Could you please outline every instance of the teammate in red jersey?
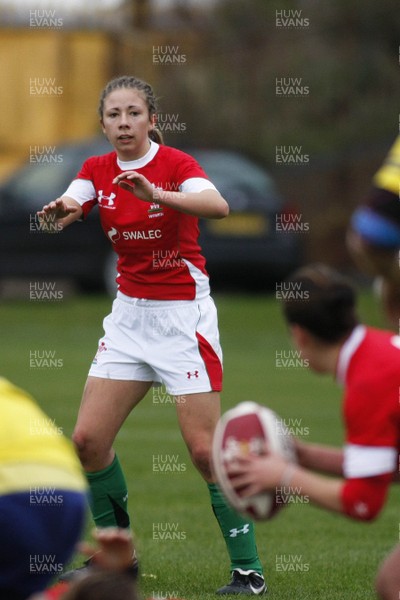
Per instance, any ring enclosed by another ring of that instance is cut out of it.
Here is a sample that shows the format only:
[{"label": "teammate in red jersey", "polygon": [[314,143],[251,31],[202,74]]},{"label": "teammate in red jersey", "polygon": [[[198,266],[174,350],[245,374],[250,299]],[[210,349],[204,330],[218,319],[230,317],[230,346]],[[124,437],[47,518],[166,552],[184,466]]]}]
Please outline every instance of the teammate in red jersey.
[{"label": "teammate in red jersey", "polygon": [[[296,299],[283,300],[283,309],[295,345],[312,370],[318,373],[331,373],[344,388],[343,410],[346,435],[346,442],[343,450],[296,440],[299,465],[289,464],[276,454],[261,457],[251,456],[239,460],[230,470],[236,489],[242,488],[243,496],[249,496],[266,489],[271,490],[284,487],[289,494],[307,496],[313,502],[326,509],[343,513],[354,519],[370,520],[377,516],[384,505],[388,490],[397,470],[400,442],[400,336],[359,324],[355,312],[355,295],[353,289],[345,279],[327,267],[317,265],[300,269],[290,279],[302,293]],[[400,591],[400,546],[396,546],[381,567],[376,583],[379,597],[385,600],[398,600]],[[338,476],[327,478],[313,471],[330,473]]]},{"label": "teammate in red jersey", "polygon": [[266,588],[255,542],[253,524],[236,513],[228,506],[214,482],[210,470],[210,449],[213,432],[220,413],[219,393],[222,386],[222,353],[220,348],[216,309],[210,296],[209,280],[198,242],[198,218],[225,218],[230,208],[196,161],[185,153],[163,145],[156,127],[156,103],[152,88],[146,83],[133,77],[124,76],[109,82],[101,94],[99,113],[103,131],[115,150],[103,156],[89,158],[63,196],[47,205],[38,213],[45,227],[46,220],[55,220],[61,228],[85,217],[94,205],[98,205],[102,227],[118,255],[118,293],[111,313],[104,321],[105,334],[101,339],[86,384],[73,438],[88,478],[92,494],[92,511],[97,527],[114,526],[129,527],[126,484],[122,470],[112,446],[115,437],[128,415],[154,384],[165,384],[167,392],[175,397],[180,429],[194,463],[208,484],[212,506],[224,536],[231,559],[232,581],[217,592],[221,594],[261,594]]}]

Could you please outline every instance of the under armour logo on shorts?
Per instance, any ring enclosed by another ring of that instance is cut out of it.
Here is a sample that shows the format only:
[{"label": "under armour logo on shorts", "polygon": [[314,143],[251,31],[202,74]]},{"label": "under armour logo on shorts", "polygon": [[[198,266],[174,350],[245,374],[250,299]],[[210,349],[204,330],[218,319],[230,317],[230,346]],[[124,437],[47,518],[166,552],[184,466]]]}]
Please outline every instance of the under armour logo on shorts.
[{"label": "under armour logo on shorts", "polygon": [[199,377],[199,373],[197,369],[196,371],[192,372],[187,372],[187,378],[190,379],[191,379],[191,377],[199,378],[197,377]]}]

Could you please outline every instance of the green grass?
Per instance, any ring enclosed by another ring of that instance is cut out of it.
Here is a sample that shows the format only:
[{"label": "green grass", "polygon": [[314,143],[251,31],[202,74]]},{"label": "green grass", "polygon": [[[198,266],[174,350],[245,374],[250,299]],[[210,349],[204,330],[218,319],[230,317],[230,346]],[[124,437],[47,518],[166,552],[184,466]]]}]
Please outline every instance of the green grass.
[{"label": "green grass", "polygon": [[[214,590],[228,581],[229,567],[224,545],[209,505],[207,489],[191,464],[178,430],[173,404],[157,404],[150,393],[126,422],[116,442],[116,447],[125,470],[130,492],[130,510],[140,552],[143,576],[140,583],[145,596],[153,593],[164,599],[175,595],[191,600],[215,599]],[[391,489],[389,500],[380,518],[372,524],[357,523],[304,504],[292,505],[270,522],[257,524],[257,541],[270,589],[270,600],[304,600],[325,598],[329,600],[366,600],[375,598],[372,583],[377,566],[398,536],[399,518],[398,513],[399,491]],[[306,440],[338,444],[343,442],[340,414],[341,391],[329,377],[317,377],[302,367],[284,369],[276,366],[276,352],[289,351],[291,346],[274,296],[216,295],[225,365],[224,410],[243,400],[250,399],[268,405],[286,419],[295,419]],[[1,373],[33,394],[50,417],[55,419],[67,435],[71,434],[88,368],[102,330],[100,324],[112,305],[108,298],[99,296],[67,299],[59,303],[3,302],[0,308],[0,327],[2,342]],[[35,350],[56,352],[55,356],[62,361],[62,368],[40,369],[30,368],[30,353]],[[153,455],[176,455],[182,471],[168,474],[152,472]],[[360,304],[361,316],[369,324],[382,325],[379,309],[370,295],[363,295]],[[162,540],[153,538],[153,527],[165,527],[166,522],[176,528],[179,539]]]}]

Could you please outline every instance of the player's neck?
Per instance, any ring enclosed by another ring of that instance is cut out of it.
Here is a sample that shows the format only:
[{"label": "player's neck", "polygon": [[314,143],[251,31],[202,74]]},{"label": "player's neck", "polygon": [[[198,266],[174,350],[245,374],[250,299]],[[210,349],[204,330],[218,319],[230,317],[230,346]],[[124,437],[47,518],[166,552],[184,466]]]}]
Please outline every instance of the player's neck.
[{"label": "player's neck", "polygon": [[146,154],[150,152],[151,147],[151,143],[150,139],[146,139],[141,145],[135,148],[128,149],[124,152],[119,148],[117,152],[118,159],[123,162],[130,162],[134,161],[139,160],[146,156]]},{"label": "player's neck", "polygon": [[336,372],[338,359],[340,352],[341,344],[336,344],[332,345],[325,345],[316,347],[309,355],[309,365],[315,372],[330,374],[335,376]]}]

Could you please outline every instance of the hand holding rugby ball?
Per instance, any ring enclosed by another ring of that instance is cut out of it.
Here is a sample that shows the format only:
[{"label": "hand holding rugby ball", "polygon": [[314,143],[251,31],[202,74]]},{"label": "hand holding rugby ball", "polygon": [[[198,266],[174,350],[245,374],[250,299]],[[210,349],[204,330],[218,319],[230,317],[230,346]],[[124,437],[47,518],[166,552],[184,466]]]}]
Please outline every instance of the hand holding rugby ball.
[{"label": "hand holding rugby ball", "polygon": [[257,520],[268,519],[275,515],[285,504],[282,493],[277,494],[276,490],[260,492],[251,496],[245,497],[240,495],[240,489],[236,489],[232,484],[232,478],[228,472],[241,457],[246,457],[250,455],[262,455],[273,453],[292,463],[296,462],[296,455],[292,439],[290,435],[281,424],[279,417],[271,410],[254,402],[243,402],[234,408],[228,411],[222,416],[217,425],[213,440],[212,457],[213,467],[219,486],[229,502],[235,509]]}]

